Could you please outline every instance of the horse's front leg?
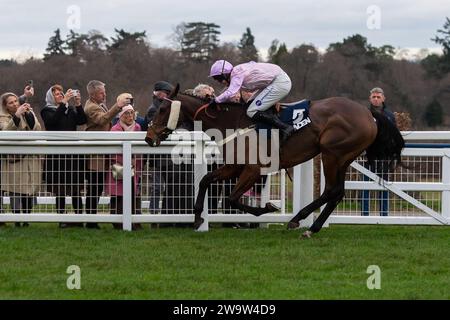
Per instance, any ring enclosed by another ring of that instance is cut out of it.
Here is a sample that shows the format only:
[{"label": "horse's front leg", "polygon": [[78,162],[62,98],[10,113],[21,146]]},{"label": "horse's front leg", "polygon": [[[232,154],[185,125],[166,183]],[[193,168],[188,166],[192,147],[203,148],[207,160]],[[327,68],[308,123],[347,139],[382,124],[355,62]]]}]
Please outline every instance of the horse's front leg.
[{"label": "horse's front leg", "polygon": [[254,184],[260,180],[261,176],[261,167],[257,165],[246,165],[239,177],[238,181],[229,197],[231,206],[236,209],[258,216],[268,213],[276,211],[280,209],[276,207],[270,203],[266,203],[265,207],[254,207],[243,204],[240,201],[240,199],[244,193],[254,186]]},{"label": "horse's front leg", "polygon": [[208,189],[212,183],[220,181],[234,178],[238,177],[244,166],[238,165],[224,165],[219,168],[205,175],[201,180],[199,186],[199,190],[194,207],[195,220],[194,221],[194,228],[198,229],[205,220],[200,216],[204,208],[204,202],[206,195]]}]

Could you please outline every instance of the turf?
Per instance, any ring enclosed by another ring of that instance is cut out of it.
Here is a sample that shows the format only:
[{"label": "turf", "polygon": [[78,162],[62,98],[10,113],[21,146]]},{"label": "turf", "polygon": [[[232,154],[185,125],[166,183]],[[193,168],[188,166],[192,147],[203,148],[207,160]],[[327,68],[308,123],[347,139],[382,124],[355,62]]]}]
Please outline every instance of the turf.
[{"label": "turf", "polygon": [[[404,226],[363,226],[333,225],[324,229],[310,240],[299,240],[299,231],[288,231],[280,226],[272,226],[268,229],[232,229],[213,227],[210,232],[198,233],[186,228],[145,229],[137,232],[117,231],[104,225],[101,230],[73,229],[58,229],[55,224],[32,224],[29,228],[0,227],[0,299],[7,299],[450,299],[450,229],[446,227]],[[65,284],[69,275],[65,272],[71,264],[81,268],[81,290],[69,290]],[[371,265],[378,265],[381,270],[381,290],[368,290],[366,283],[369,276],[366,269]]]}]

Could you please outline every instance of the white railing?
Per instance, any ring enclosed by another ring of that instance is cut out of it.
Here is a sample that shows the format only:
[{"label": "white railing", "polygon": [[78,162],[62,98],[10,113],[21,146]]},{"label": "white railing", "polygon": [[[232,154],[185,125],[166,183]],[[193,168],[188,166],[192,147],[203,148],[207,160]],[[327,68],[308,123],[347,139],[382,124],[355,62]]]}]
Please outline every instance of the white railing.
[{"label": "white railing", "polygon": [[[450,224],[450,132],[425,132],[402,132],[407,145],[402,154],[402,160],[410,169],[398,168],[393,174],[389,174],[389,181],[380,181],[379,177],[362,166],[365,160],[361,157],[352,164],[345,182],[346,196],[343,201],[328,219],[327,223],[378,224],[418,224],[435,225]],[[385,190],[388,200],[375,196],[370,203],[371,210],[368,216],[362,216],[362,202],[366,200],[366,206],[369,206],[369,201],[361,198],[363,192],[375,194],[379,194]],[[381,209],[376,209],[378,204],[381,208],[383,200],[390,208],[383,213],[387,216],[381,216]],[[363,172],[368,178],[369,182],[362,179]],[[323,186],[323,172],[321,176]]]},{"label": "white railing", "polygon": [[[139,132],[48,132],[0,131],[0,155],[41,155],[42,160],[48,155],[106,155],[122,154],[123,158],[123,215],[97,214],[56,214],[53,207],[40,208],[39,213],[23,214],[15,214],[8,212],[0,215],[0,222],[80,222],[123,223],[123,230],[131,230],[133,223],[192,223],[194,218],[193,214],[158,214],[154,212],[147,214],[135,214],[132,210],[132,191],[131,166],[133,155],[161,155],[182,154],[184,159],[192,163],[194,180],[192,187],[196,198],[200,180],[207,173],[209,156],[218,151],[214,144],[203,132],[183,132],[171,134],[170,140],[164,142],[157,148],[150,148],[144,141],[145,133]],[[294,181],[304,181],[304,187],[297,183],[293,183],[293,192],[290,199],[286,191],[286,181],[285,172],[275,176],[271,176],[263,187],[259,200],[261,206],[270,201],[280,206],[280,213],[268,214],[258,217],[248,214],[237,213],[233,214],[208,214],[208,201],[205,200],[205,206],[202,216],[206,221],[198,231],[208,231],[208,223],[239,223],[243,222],[256,223],[284,223],[292,219],[292,212],[297,212],[312,200],[312,160],[294,168]],[[37,196],[37,204],[55,204],[55,197],[48,194]],[[103,194],[99,199],[99,204],[108,205],[110,201],[108,195]],[[7,193],[3,198],[2,203],[6,205],[11,201]],[[144,199],[141,203],[141,208],[149,208],[149,202]],[[306,227],[312,223],[312,217],[302,223]],[[70,195],[64,200],[68,205],[72,202]],[[274,184],[278,184],[278,190],[274,193],[272,189]],[[82,204],[86,203],[85,195]]]},{"label": "white railing", "polygon": [[[134,155],[166,155],[182,153],[185,159],[190,159],[193,170],[193,180],[192,187],[196,197],[200,180],[208,171],[208,160],[211,154],[216,152],[215,144],[209,141],[209,137],[200,132],[172,133],[170,141],[163,142],[159,148],[150,148],[144,141],[145,133],[139,132],[127,133],[117,132],[35,132],[0,131],[0,156],[31,154],[41,155],[43,159],[47,155],[104,155],[119,154],[123,156],[124,171],[123,198],[123,215],[99,214],[55,214],[53,208],[30,214],[13,214],[5,209],[6,213],[0,214],[0,222],[80,222],[123,223],[123,230],[132,230],[132,223],[193,223],[193,213],[183,214],[161,214],[148,210],[148,214],[135,214],[132,210],[132,199],[131,164]],[[360,209],[350,211],[350,205],[346,207],[345,201],[360,201],[360,199],[344,199],[344,204],[333,213],[327,223],[384,224],[448,224],[450,220],[450,148],[406,148],[403,154],[404,158],[436,157],[440,165],[438,176],[424,181],[405,181],[405,175],[416,176],[416,172],[398,173],[393,180],[380,185],[378,177],[370,173],[366,173],[375,180],[365,182],[360,179],[352,179],[355,175],[350,173],[346,183],[346,190],[357,192],[364,190],[388,190],[398,198],[411,204],[416,210],[409,209],[405,212],[390,212],[388,216],[361,216]],[[292,185],[284,173],[273,175],[268,179],[257,201],[252,202],[262,206],[269,201],[281,206],[280,212],[256,217],[252,215],[239,213],[231,214],[220,213],[208,214],[208,201],[206,201],[202,217],[206,220],[199,231],[208,231],[208,223],[244,222],[257,223],[284,223],[289,221],[293,215],[313,200],[314,178],[314,169],[312,160],[294,168]],[[450,132],[402,132],[407,142],[434,142],[450,142]],[[439,194],[439,199],[434,201],[415,199],[409,192],[430,192]],[[47,194],[38,195],[38,204],[54,203],[54,196]],[[109,202],[108,194],[103,194],[99,203],[107,206]],[[312,214],[307,220],[302,222],[302,226],[310,226],[313,220]],[[142,199],[141,208],[149,208],[148,200]],[[4,195],[2,204],[7,204],[10,200],[8,195]],[[364,171],[356,161],[351,167]],[[433,201],[439,203],[437,208],[427,205]],[[272,190],[274,185],[278,186],[276,192]],[[71,203],[70,196],[65,201]],[[400,177],[400,181],[395,181],[396,177]]]}]

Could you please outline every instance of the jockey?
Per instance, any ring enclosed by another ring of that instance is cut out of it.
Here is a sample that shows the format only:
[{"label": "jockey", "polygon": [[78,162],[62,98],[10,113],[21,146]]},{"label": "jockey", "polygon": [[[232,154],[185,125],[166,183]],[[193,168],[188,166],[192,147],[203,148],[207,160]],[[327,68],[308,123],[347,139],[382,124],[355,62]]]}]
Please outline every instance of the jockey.
[{"label": "jockey", "polygon": [[289,94],[292,85],[289,77],[278,65],[267,63],[258,63],[253,61],[235,66],[224,60],[218,60],[212,66],[210,72],[210,77],[223,84],[229,87],[223,93],[210,102],[210,106],[219,103],[228,102],[242,89],[250,91],[257,91],[256,96],[250,104],[247,110],[247,115],[254,120],[269,124],[281,130],[283,142],[294,132],[294,127],[281,121],[273,112],[267,110]]}]

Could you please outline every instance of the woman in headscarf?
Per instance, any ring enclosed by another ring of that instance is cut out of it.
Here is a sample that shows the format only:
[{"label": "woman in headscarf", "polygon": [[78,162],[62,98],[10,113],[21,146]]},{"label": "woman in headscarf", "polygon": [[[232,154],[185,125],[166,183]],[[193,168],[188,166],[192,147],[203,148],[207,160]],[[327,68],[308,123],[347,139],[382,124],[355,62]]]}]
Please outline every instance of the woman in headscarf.
[{"label": "woman in headscarf", "polygon": [[[45,178],[47,185],[47,190],[56,195],[56,206],[58,214],[63,214],[65,210],[65,197],[70,195],[75,213],[82,214],[82,201],[80,192],[84,183],[84,155],[73,155],[59,154],[57,155],[48,155],[45,164]],[[64,94],[62,85],[55,84],[46,92],[46,105],[41,111],[41,116],[47,131],[76,131],[78,125],[82,125],[86,123],[87,119],[81,103],[81,97],[78,91],[70,89]],[[61,228],[73,226],[82,226],[82,223],[60,223]]]},{"label": "woman in headscarf", "polygon": [[[17,214],[21,212],[26,214],[31,213],[34,196],[38,193],[41,184],[42,164],[39,155],[13,154],[15,155],[5,155],[2,157],[1,172],[1,190],[9,194],[12,212]],[[19,105],[19,97],[13,93],[5,93],[0,98],[1,102],[0,119],[0,129],[11,131],[40,131],[41,127],[36,117],[30,104],[26,103]],[[20,228],[21,224],[18,222],[14,224]],[[28,226],[28,223],[23,223],[23,226]]]}]

